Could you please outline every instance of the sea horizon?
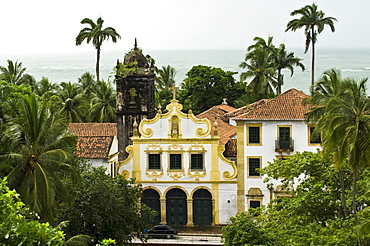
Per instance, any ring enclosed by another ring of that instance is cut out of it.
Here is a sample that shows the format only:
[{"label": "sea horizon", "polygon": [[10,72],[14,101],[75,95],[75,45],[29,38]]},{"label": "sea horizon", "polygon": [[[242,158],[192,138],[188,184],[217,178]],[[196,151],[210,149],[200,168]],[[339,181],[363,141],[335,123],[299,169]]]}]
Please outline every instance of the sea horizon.
[{"label": "sea horizon", "polygon": [[[0,55],[0,66],[7,66],[7,60],[22,62],[22,66],[26,69],[26,73],[31,74],[38,82],[44,76],[54,83],[69,82],[76,83],[83,73],[89,72],[95,75],[96,55],[95,48],[90,51],[68,52],[40,53],[31,54],[14,54]],[[155,65],[160,68],[169,65],[176,69],[175,81],[179,86],[186,77],[186,73],[194,66],[198,65],[202,65],[221,68],[226,71],[230,71],[237,72],[234,79],[238,80],[243,69],[239,68],[239,64],[243,61],[246,53],[246,49],[237,49],[167,50],[147,50],[143,49],[143,55],[149,54],[156,62]],[[343,77],[349,77],[357,79],[362,79],[370,76],[370,48],[322,48],[318,47],[316,51],[315,68],[315,81],[319,78],[325,70],[335,68],[341,71]],[[290,71],[284,69],[284,82],[283,91],[291,88],[295,88],[309,94],[310,83],[311,79],[311,49],[304,55],[304,48],[297,48],[287,49],[288,52],[294,52],[295,56],[301,58],[306,69],[303,73],[299,67],[294,68],[294,74],[290,78]],[[124,55],[130,51],[113,50],[107,51],[102,50],[100,64],[100,77],[104,80],[114,81],[114,68],[118,60],[123,61]]]}]

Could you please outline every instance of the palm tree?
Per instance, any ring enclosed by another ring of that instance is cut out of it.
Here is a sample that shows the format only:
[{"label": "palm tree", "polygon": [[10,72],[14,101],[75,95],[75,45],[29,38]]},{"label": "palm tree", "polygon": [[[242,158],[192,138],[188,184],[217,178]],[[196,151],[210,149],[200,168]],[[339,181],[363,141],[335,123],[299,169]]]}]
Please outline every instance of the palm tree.
[{"label": "palm tree", "polygon": [[87,109],[87,103],[85,99],[85,94],[83,94],[81,89],[77,85],[70,82],[63,82],[59,85],[63,88],[57,93],[62,104],[61,113],[66,115],[69,122],[78,123],[83,121],[85,117],[85,113]]},{"label": "palm tree", "polygon": [[92,92],[96,82],[95,83],[95,79],[94,75],[89,72],[85,72],[79,79],[78,77],[78,83],[80,88],[81,88],[89,97]]},{"label": "palm tree", "polygon": [[275,94],[274,89],[276,85],[275,74],[276,76],[276,69],[274,64],[271,58],[271,53],[266,49],[261,47],[257,47],[251,52],[247,53],[245,60],[238,66],[244,69],[247,68],[247,71],[242,73],[240,77],[241,81],[245,81],[248,77],[253,77],[248,85],[248,89],[252,93],[254,93],[255,100],[259,100],[263,98],[269,98]]},{"label": "palm tree", "polygon": [[[339,94],[343,80],[342,76],[340,71],[336,69],[331,69],[325,71],[318,81],[316,82],[314,87],[312,87],[312,97],[308,98],[302,102],[306,105],[314,106],[310,110],[310,112],[305,115],[307,123],[312,123],[316,122],[325,115],[326,106],[328,102]],[[344,184],[343,173],[341,169],[339,169],[339,174],[341,189],[341,199],[343,212],[345,217],[348,216],[348,211],[346,203],[345,189]],[[320,134],[317,127],[315,128],[314,135]]]},{"label": "palm tree", "polygon": [[29,205],[32,210],[38,213],[43,221],[52,221],[56,208],[56,204],[62,201],[69,202],[69,194],[59,179],[55,172],[61,168],[71,171],[74,169],[69,165],[64,162],[72,153],[76,143],[75,137],[68,133],[63,119],[60,114],[52,114],[50,107],[47,103],[40,104],[33,93],[31,96],[22,98],[19,102],[17,108],[12,112],[6,133],[8,137],[7,138],[8,151],[0,153],[0,161],[12,164],[14,168],[8,175],[9,186],[17,190],[22,200],[25,204]]},{"label": "palm tree", "polygon": [[170,90],[170,88],[175,86],[175,80],[174,78],[176,74],[176,70],[172,67],[169,64],[167,67],[164,66],[163,65],[161,69],[156,68],[155,71],[157,75],[155,79],[156,85],[156,89],[160,91],[166,90]]},{"label": "palm tree", "polygon": [[301,18],[292,20],[288,22],[287,27],[285,31],[291,30],[295,32],[298,29],[305,28],[305,33],[306,39],[305,54],[308,50],[311,43],[312,48],[311,79],[311,86],[315,85],[314,84],[314,72],[315,50],[315,44],[317,41],[317,37],[324,29],[325,25],[329,25],[333,33],[335,31],[334,22],[332,21],[338,21],[333,17],[325,17],[325,13],[318,9],[317,5],[313,3],[312,5],[307,5],[301,9],[295,10],[289,14],[292,16],[301,15]]},{"label": "palm tree", "polygon": [[57,84],[53,83],[50,82],[48,78],[44,77],[42,77],[42,79],[36,83],[34,90],[34,91],[37,95],[46,99],[50,98],[51,96],[56,94],[57,90],[59,89]]},{"label": "palm tree", "polygon": [[[334,163],[339,170],[346,164],[350,166],[353,172],[352,203],[352,208],[356,225],[358,225],[356,197],[356,188],[358,172],[362,167],[368,165],[370,157],[368,149],[370,148],[370,117],[367,113],[370,107],[370,101],[366,94],[365,84],[368,79],[364,79],[358,82],[352,79],[345,79],[335,82],[331,88],[326,91],[333,93],[333,96],[328,95],[320,95],[314,100],[320,101],[325,103],[325,105],[318,105],[312,110],[311,117],[308,114],[308,119],[315,122],[322,138],[322,145],[324,151],[334,154]],[[358,237],[359,245],[361,245],[360,237]],[[317,112],[321,112],[321,116],[318,116]],[[332,74],[334,79],[336,75]]]},{"label": "palm tree", "polygon": [[303,71],[305,70],[305,66],[301,63],[302,59],[294,56],[294,52],[289,52],[289,53],[285,50],[285,46],[284,44],[280,44],[279,48],[275,49],[275,50],[273,54],[273,58],[275,65],[276,70],[277,68],[277,94],[281,94],[281,88],[284,82],[284,75],[282,75],[282,70],[284,69],[288,69],[291,73],[290,77],[291,76],[293,76],[294,70],[294,66],[296,66],[300,67]]},{"label": "palm tree", "polygon": [[116,43],[118,38],[120,39],[121,37],[116,31],[114,28],[110,27],[103,29],[103,23],[104,21],[100,16],[95,24],[91,19],[87,18],[85,18],[79,23],[83,24],[87,24],[91,26],[90,27],[86,27],[81,30],[76,38],[76,44],[77,46],[82,44],[82,42],[86,39],[89,44],[91,40],[93,45],[96,49],[97,51],[96,74],[98,82],[99,80],[99,66],[101,46],[104,40],[109,40],[110,37],[114,43]]},{"label": "palm tree", "polygon": [[113,122],[117,121],[115,112],[116,96],[115,91],[110,82],[97,81],[93,96],[91,109],[88,116],[88,120],[92,122],[106,123]]},{"label": "palm tree", "polygon": [[22,68],[22,62],[18,63],[18,61],[14,62],[10,60],[7,60],[8,65],[7,68],[2,66],[0,66],[0,70],[1,74],[0,75],[0,79],[8,82],[14,84],[19,85],[23,83],[28,79],[30,75],[26,74],[25,75],[26,68]]}]

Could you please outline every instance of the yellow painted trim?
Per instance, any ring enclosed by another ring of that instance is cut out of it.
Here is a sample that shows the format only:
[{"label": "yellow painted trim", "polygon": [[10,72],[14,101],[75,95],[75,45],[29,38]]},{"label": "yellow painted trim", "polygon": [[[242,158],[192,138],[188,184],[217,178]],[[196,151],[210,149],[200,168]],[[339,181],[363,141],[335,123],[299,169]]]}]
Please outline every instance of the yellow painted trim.
[{"label": "yellow painted trim", "polygon": [[177,138],[179,139],[174,138],[170,139],[166,138],[149,138],[147,139],[143,138],[140,138],[136,139],[132,139],[133,143],[141,143],[139,144],[158,142],[156,143],[167,144],[173,143],[182,144],[188,144],[192,142],[196,142],[199,144],[208,144],[217,143],[217,145],[219,141],[218,138],[206,138],[202,139],[196,138]]},{"label": "yellow painted trim", "polygon": [[213,200],[215,197],[214,193],[213,195],[213,190],[210,188],[206,186],[198,186],[196,187],[191,191],[189,195],[191,199],[192,198],[193,198],[194,193],[198,190],[203,189],[204,189],[210,192]]},{"label": "yellow painted trim", "polygon": [[229,171],[225,171],[223,174],[223,178],[227,180],[235,179],[238,173],[238,171],[234,161],[231,161],[227,159],[226,158],[223,154],[223,153],[225,150],[225,146],[221,145],[219,145],[218,148],[218,155],[221,160],[226,163],[232,166],[233,170],[233,174],[231,175]]},{"label": "yellow painted trim", "polygon": [[117,152],[111,155],[108,155],[108,159],[111,159],[119,155],[119,152]]},{"label": "yellow painted trim", "polygon": [[126,151],[129,155],[125,160],[121,161],[119,161],[116,167],[116,173],[118,173],[119,168],[124,165],[125,165],[130,162],[130,161],[133,157],[134,153],[133,151],[133,147],[134,146],[130,145],[126,147]]},{"label": "yellow painted trim", "polygon": [[[258,123],[260,124],[247,124],[246,127],[246,141],[247,146],[262,146],[262,123]],[[259,138],[259,143],[249,143],[249,127],[259,127],[259,134],[260,132],[259,136],[260,140]]]},{"label": "yellow painted trim", "polygon": [[197,183],[195,184],[204,183],[208,183],[213,184],[211,183],[216,183],[233,184],[238,182],[236,181],[179,181],[181,180],[175,181],[168,180],[166,181],[143,181],[137,182],[142,184],[149,183],[163,183],[161,184],[170,183],[176,183],[180,184],[185,183],[192,184]]},{"label": "yellow painted trim", "polygon": [[280,140],[280,136],[279,132],[280,134],[279,128],[282,127],[289,127],[290,129],[290,137],[292,140],[292,125],[277,125],[277,140]]},{"label": "yellow painted trim", "polygon": [[186,200],[187,199],[191,198],[189,197],[189,193],[188,192],[184,187],[176,185],[174,186],[169,187],[164,191],[163,195],[165,199],[166,198],[168,191],[172,189],[177,188],[185,192],[186,196]]},{"label": "yellow painted trim", "polygon": [[213,183],[212,186],[212,192],[214,196],[212,197],[213,199],[214,204],[213,209],[214,209],[213,214],[213,223],[215,224],[219,224],[219,217],[220,213],[219,202],[219,184],[217,183]]},{"label": "yellow painted trim", "polygon": [[161,192],[157,187],[153,186],[147,186],[142,188],[144,189],[142,190],[152,189],[158,192],[160,199],[163,198],[163,194]]},{"label": "yellow painted trim", "polygon": [[247,156],[247,177],[250,178],[262,178],[262,176],[250,176],[249,173],[249,159],[253,158],[256,159],[260,159],[260,165],[259,169],[263,168],[262,167],[262,156]]},{"label": "yellow painted trim", "polygon": [[308,139],[307,137],[308,141],[308,146],[316,146],[320,147],[322,145],[319,143],[320,144],[316,143],[311,143],[311,132],[310,128],[313,127],[315,127],[315,125],[314,125],[310,124],[312,125],[307,125],[307,131]]},{"label": "yellow painted trim", "polygon": [[134,178],[138,181],[142,180],[141,179],[141,152],[140,145],[133,144],[134,149],[134,153],[135,157],[133,161],[133,165],[132,176]]},{"label": "yellow painted trim", "polygon": [[156,123],[159,119],[169,118],[169,117],[173,115],[177,115],[179,118],[179,122],[181,118],[186,119],[191,119],[194,123],[199,124],[205,124],[207,130],[206,131],[202,128],[198,128],[196,129],[196,133],[198,137],[205,137],[209,135],[211,130],[211,125],[208,119],[207,118],[203,119],[199,119],[195,117],[193,113],[185,114],[180,110],[184,107],[180,104],[179,104],[177,100],[171,100],[171,103],[166,106],[166,108],[168,112],[164,114],[160,113],[157,113],[155,117],[152,119],[142,119],[139,125],[139,129],[140,133],[143,137],[150,138],[153,134],[153,129],[149,128],[144,129],[144,125],[148,125]]},{"label": "yellow painted trim", "polygon": [[241,121],[237,120],[236,123],[236,133],[238,141],[237,142],[237,174],[237,212],[239,213],[245,211],[245,191],[244,193],[245,187],[245,154],[244,156],[245,150],[245,130],[244,132],[245,126],[244,121]]},{"label": "yellow painted trim", "polygon": [[189,177],[194,178],[195,178],[195,181],[198,182],[200,181],[199,178],[202,178],[206,176],[207,174],[207,172],[203,170],[197,170],[196,172],[196,169],[189,169],[188,173],[187,173]]},{"label": "yellow painted trim", "polygon": [[219,181],[220,179],[220,174],[218,156],[218,144],[212,144],[211,147],[211,156],[210,154],[211,159],[211,163],[210,178],[213,181]]}]

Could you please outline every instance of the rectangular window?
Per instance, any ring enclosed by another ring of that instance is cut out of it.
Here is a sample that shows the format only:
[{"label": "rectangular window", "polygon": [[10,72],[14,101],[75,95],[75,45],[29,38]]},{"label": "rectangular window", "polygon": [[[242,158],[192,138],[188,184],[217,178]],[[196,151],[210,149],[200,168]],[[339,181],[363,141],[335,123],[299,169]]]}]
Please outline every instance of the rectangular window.
[{"label": "rectangular window", "polygon": [[260,174],[258,170],[256,170],[261,168],[260,161],[261,163],[261,159],[259,158],[250,158],[248,159],[249,163],[249,176],[260,176]]},{"label": "rectangular window", "polygon": [[260,201],[252,200],[254,201],[250,201],[250,208],[256,208],[260,207]]},{"label": "rectangular window", "polygon": [[316,133],[314,133],[315,127],[311,127],[313,126],[309,127],[309,143],[312,144],[320,144],[321,142],[321,138],[320,134]]},{"label": "rectangular window", "polygon": [[170,169],[182,169],[181,156],[183,155],[179,154],[170,154]]},{"label": "rectangular window", "polygon": [[260,128],[258,127],[249,127],[249,143],[254,144],[259,144],[260,142]]},{"label": "rectangular window", "polygon": [[198,169],[202,170],[204,169],[203,160],[203,154],[191,154],[191,169]]},{"label": "rectangular window", "polygon": [[148,160],[149,166],[148,164],[148,169],[161,169],[160,158],[160,154],[148,154]]},{"label": "rectangular window", "polygon": [[262,144],[261,133],[261,124],[248,124],[247,127],[247,145],[260,145]]}]

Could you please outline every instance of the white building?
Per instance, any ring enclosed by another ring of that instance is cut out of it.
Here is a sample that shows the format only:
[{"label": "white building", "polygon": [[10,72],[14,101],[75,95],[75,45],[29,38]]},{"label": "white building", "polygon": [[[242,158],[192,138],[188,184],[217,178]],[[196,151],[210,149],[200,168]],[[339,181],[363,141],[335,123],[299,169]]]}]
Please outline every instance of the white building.
[{"label": "white building", "polygon": [[224,146],[219,144],[218,124],[216,120],[212,128],[209,119],[198,119],[190,111],[187,115],[181,111],[182,107],[175,98],[167,107],[166,114],[159,111],[153,119],[143,119],[138,127],[135,123],[132,139],[132,144],[125,149],[129,154],[127,159],[118,163],[117,172],[127,178],[135,178],[137,183],[141,184],[144,190],[144,196],[142,201],[158,212],[158,216],[154,222],[163,224],[182,225],[213,225],[230,223],[229,218],[237,213],[236,197],[237,181],[237,168],[234,162],[224,158]]},{"label": "white building", "polygon": [[257,207],[268,204],[271,200],[283,195],[279,180],[274,183],[272,189],[268,189],[263,181],[264,177],[260,175],[256,169],[262,168],[266,166],[275,159],[280,158],[287,158],[296,152],[311,151],[315,153],[320,146],[320,139],[316,138],[311,138],[311,134],[314,128],[308,125],[304,122],[304,115],[310,106],[303,106],[302,101],[307,95],[295,89],[291,89],[273,99],[257,102],[258,106],[251,108],[244,113],[232,119],[236,122],[237,130],[237,157],[238,175],[237,194],[238,212],[244,211],[251,207]]}]

